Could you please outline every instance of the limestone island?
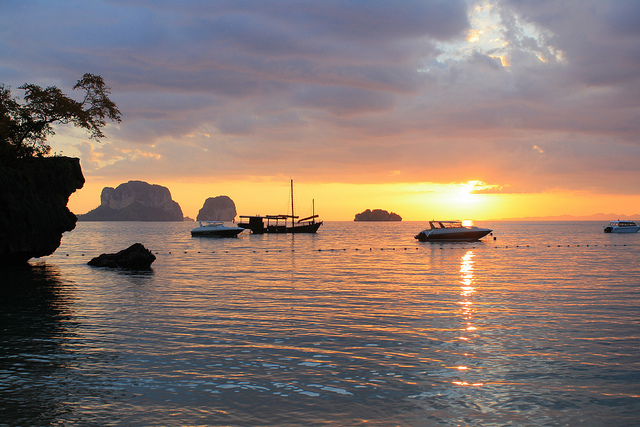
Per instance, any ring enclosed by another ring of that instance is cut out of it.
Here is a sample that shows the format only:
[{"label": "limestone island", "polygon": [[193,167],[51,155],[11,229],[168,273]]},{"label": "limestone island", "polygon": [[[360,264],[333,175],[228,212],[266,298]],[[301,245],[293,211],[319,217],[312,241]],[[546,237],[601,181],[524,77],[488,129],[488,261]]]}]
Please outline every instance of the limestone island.
[{"label": "limestone island", "polygon": [[402,221],[401,216],[395,213],[384,210],[378,209],[371,210],[367,209],[362,212],[355,215],[354,221]]},{"label": "limestone island", "polygon": [[199,212],[196,219],[198,221],[234,221],[237,213],[235,204],[232,199],[224,195],[220,196],[207,198]]},{"label": "limestone island", "polygon": [[142,181],[130,181],[115,188],[107,187],[103,188],[100,198],[101,202],[100,206],[83,215],[78,215],[78,221],[183,221],[183,213],[178,203],[173,201],[169,190],[165,187],[158,185],[152,185]]}]

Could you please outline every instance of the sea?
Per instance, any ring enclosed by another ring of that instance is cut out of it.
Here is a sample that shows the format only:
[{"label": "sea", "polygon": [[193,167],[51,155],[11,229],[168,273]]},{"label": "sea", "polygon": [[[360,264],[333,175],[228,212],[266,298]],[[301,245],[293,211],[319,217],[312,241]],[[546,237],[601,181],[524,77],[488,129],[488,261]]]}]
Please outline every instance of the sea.
[{"label": "sea", "polygon": [[[475,225],[494,229],[492,234],[475,243],[427,243],[413,238],[428,222],[325,222],[317,234],[247,234],[234,238],[190,237],[194,222],[82,222],[64,236],[55,254],[30,261],[30,267],[0,270],[0,426],[604,426],[638,426],[640,422],[640,234],[603,234],[603,222],[482,222]],[[157,256],[150,270],[134,272],[87,266],[92,257],[121,250],[140,242]]]}]

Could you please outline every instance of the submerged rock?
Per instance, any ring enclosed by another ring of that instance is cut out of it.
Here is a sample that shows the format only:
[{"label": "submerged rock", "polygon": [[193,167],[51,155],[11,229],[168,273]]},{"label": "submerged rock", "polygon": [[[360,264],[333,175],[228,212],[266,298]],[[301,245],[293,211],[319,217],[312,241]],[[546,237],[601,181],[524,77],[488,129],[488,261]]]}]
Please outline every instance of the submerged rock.
[{"label": "submerged rock", "polygon": [[87,264],[96,267],[103,267],[118,268],[134,270],[142,270],[149,269],[151,265],[156,258],[151,251],[147,249],[140,243],[135,243],[128,248],[113,254],[103,254],[90,260]]},{"label": "submerged rock", "polygon": [[60,245],[63,232],[74,230],[77,218],[67,207],[69,196],[78,189],[82,188],[85,181],[78,158],[59,157],[32,158],[8,161],[0,164],[0,264],[8,265],[26,263],[29,259],[52,254]]},{"label": "submerged rock", "polygon": [[366,209],[366,210],[360,213],[355,215],[354,221],[402,221],[402,217],[395,213],[384,210],[378,209],[374,209],[372,212],[370,209]]},{"label": "submerged rock", "polygon": [[171,194],[168,188],[158,185],[152,185],[142,181],[131,181],[119,185],[117,188],[105,187],[101,192],[101,205],[86,214],[77,216],[79,221],[183,221],[183,213],[178,203],[172,200]]},{"label": "submerged rock", "polygon": [[223,195],[207,199],[197,215],[197,221],[233,221],[237,213],[235,204],[231,198]]}]

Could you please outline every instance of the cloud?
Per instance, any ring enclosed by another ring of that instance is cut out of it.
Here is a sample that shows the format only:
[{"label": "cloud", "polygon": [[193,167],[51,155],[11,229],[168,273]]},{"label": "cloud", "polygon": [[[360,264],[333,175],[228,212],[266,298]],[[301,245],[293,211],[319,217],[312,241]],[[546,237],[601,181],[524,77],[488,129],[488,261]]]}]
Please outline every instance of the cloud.
[{"label": "cloud", "polygon": [[475,0],[371,1],[365,4],[349,1],[183,1],[112,0],[103,2],[78,2],[49,5],[27,1],[5,4],[0,20],[0,81],[15,88],[25,82],[70,88],[85,71],[101,75],[112,88],[113,98],[124,114],[122,123],[107,129],[108,141],[97,145],[74,141],[89,174],[128,178],[127,174],[202,177],[290,174],[320,181],[367,182],[464,182],[478,180],[533,193],[550,188],[607,190],[611,178],[628,183],[614,191],[637,194],[640,133],[640,37],[640,8],[635,1],[565,0]]}]

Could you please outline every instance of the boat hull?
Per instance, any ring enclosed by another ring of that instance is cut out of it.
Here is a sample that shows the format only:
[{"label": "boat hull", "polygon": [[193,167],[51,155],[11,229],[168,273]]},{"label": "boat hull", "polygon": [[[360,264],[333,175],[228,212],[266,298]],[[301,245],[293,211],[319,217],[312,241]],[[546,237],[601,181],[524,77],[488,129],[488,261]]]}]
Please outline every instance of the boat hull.
[{"label": "boat hull", "polygon": [[615,227],[607,226],[604,230],[605,233],[636,233],[640,230],[640,226]]},{"label": "boat hull", "polygon": [[214,237],[227,238],[238,237],[236,236],[245,230],[242,228],[228,228],[230,229],[218,230],[203,230],[195,229],[191,231],[192,237]]},{"label": "boat hull", "polygon": [[319,228],[322,224],[322,221],[318,222],[312,223],[307,224],[297,225],[293,227],[287,227],[287,233],[316,233]]},{"label": "boat hull", "polygon": [[320,222],[316,222],[307,224],[302,224],[293,226],[275,225],[269,225],[265,226],[261,225],[244,223],[238,224],[239,226],[250,230],[254,234],[274,234],[297,233],[316,233],[319,228],[323,223],[321,220]]}]

